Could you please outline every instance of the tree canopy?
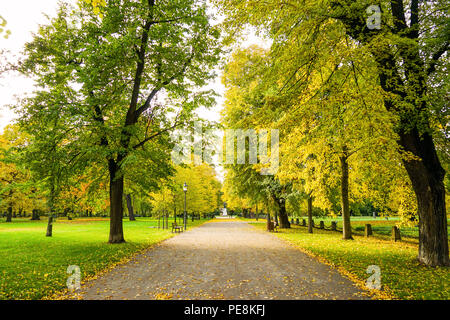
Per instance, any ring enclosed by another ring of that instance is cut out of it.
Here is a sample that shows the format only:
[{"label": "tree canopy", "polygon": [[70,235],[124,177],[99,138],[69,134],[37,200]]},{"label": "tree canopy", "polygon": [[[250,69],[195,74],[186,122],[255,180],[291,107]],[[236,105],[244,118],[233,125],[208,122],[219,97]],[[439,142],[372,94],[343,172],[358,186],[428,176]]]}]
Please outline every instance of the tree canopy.
[{"label": "tree canopy", "polygon": [[[254,49],[241,54],[240,58],[254,55],[243,63],[242,74],[258,75],[242,78],[230,93],[237,90],[241,98],[233,101],[235,111],[249,107],[248,99],[259,100],[247,115],[261,126],[276,126],[284,130],[285,151],[281,154],[292,157],[282,161],[281,174],[289,180],[300,179],[307,192],[324,190],[336,188],[340,177],[341,206],[347,226],[343,228],[349,230],[348,208],[348,194],[357,195],[355,188],[359,183],[365,197],[370,197],[367,186],[384,185],[392,178],[396,187],[384,193],[402,195],[409,194],[398,190],[412,189],[416,196],[420,235],[419,260],[428,265],[449,265],[443,160],[442,153],[442,136],[448,143],[448,114],[443,97],[448,89],[447,75],[448,17],[445,1],[422,2],[418,1],[381,1],[378,8],[381,16],[373,16],[374,10],[367,10],[371,3],[364,1],[285,1],[281,4],[277,1],[228,1],[216,0],[226,18],[223,24],[230,42],[235,41],[245,25],[253,26],[273,42],[269,52],[258,52]],[[414,210],[415,205],[410,205],[405,211]],[[410,181],[405,182],[405,171]],[[397,169],[400,161],[403,169]],[[367,178],[366,188],[362,183]],[[384,171],[383,175],[373,176]],[[238,74],[230,68],[232,74]]]}]

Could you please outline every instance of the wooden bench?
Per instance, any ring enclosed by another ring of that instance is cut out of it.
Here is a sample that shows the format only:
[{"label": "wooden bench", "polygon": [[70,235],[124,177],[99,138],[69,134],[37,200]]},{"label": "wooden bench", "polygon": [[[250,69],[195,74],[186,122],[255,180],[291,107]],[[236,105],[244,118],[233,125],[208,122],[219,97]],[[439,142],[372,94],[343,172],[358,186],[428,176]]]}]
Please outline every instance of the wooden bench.
[{"label": "wooden bench", "polygon": [[179,233],[183,231],[183,226],[179,226],[178,224],[174,223],[172,223],[172,234],[175,230],[175,234],[176,232],[180,232]]}]

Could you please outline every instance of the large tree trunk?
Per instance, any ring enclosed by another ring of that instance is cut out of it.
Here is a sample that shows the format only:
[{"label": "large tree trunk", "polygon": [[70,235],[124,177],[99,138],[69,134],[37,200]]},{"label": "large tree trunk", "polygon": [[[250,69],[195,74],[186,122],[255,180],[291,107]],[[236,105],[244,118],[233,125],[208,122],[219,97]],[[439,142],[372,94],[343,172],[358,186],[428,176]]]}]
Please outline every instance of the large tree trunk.
[{"label": "large tree trunk", "polygon": [[136,220],[134,214],[134,210],[133,208],[131,194],[127,194],[126,196],[128,212],[129,212],[129,219],[130,221],[134,221]]},{"label": "large tree trunk", "polygon": [[[428,115],[423,111],[428,109],[424,98],[409,113],[403,113],[397,109],[393,101],[386,99],[385,104],[387,109],[401,115],[401,124],[398,130],[400,138],[398,142],[403,149],[420,159],[403,159],[404,165],[412,184],[417,199],[419,222],[419,247],[418,260],[428,266],[450,266],[449,255],[445,198],[444,179],[445,171],[442,167],[436,151],[433,139],[429,132],[430,128]],[[426,84],[423,80],[410,86],[416,96],[421,98],[425,96]],[[380,79],[381,85],[385,91],[392,92],[395,88],[389,86],[391,78],[385,73],[380,72]],[[421,61],[417,55],[409,60],[411,74],[420,74],[421,70],[414,70],[421,65],[413,61]],[[387,63],[393,66],[394,60],[391,56],[382,60],[378,63]],[[399,94],[405,100],[406,94]],[[414,119],[420,119],[416,124]],[[419,133],[419,126],[422,130]]]},{"label": "large tree trunk", "polygon": [[7,211],[6,222],[12,222],[12,207],[8,207]]},{"label": "large tree trunk", "polygon": [[412,183],[417,200],[419,220],[419,251],[418,258],[420,262],[430,266],[449,266],[449,253],[447,229],[447,222],[445,202],[445,190],[443,181],[445,173],[438,158],[432,138],[427,132],[420,137],[416,129],[407,133],[400,134],[400,144],[413,153],[420,156],[421,160],[404,160],[404,164]]},{"label": "large tree trunk", "polygon": [[312,222],[313,224],[312,213],[312,204],[313,200],[311,195],[309,195],[308,198],[308,233],[313,233],[313,229]]},{"label": "large tree trunk", "polygon": [[123,204],[124,180],[123,176],[117,177],[118,172],[118,168],[116,164],[113,160],[109,160],[110,186],[110,226],[109,243],[121,243],[125,242],[123,234]]},{"label": "large tree trunk", "polygon": [[288,216],[286,210],[285,203],[285,199],[281,199],[278,201],[279,211],[278,209],[278,214],[280,222],[280,228],[290,228],[290,224]]},{"label": "large tree trunk", "polygon": [[[390,30],[396,37],[401,45],[397,46],[392,45],[387,41],[376,40],[379,45],[371,45],[370,42],[382,32],[386,31],[385,27],[378,31],[365,29],[365,21],[357,15],[346,10],[333,10],[336,18],[342,21],[346,27],[347,34],[365,45],[370,44],[369,48],[378,65],[378,72],[381,86],[385,92],[396,95],[396,99],[385,98],[384,103],[387,110],[392,112],[401,118],[401,126],[397,126],[400,138],[398,142],[403,149],[420,158],[420,160],[404,160],[404,164],[412,184],[417,199],[419,220],[419,261],[429,266],[442,266],[449,265],[449,251],[448,246],[447,223],[445,211],[445,194],[443,183],[445,173],[437,156],[433,139],[429,132],[430,128],[430,120],[428,116],[427,77],[436,71],[436,61],[447,52],[448,43],[431,53],[434,61],[426,66],[422,56],[419,39],[422,20],[418,1],[411,1],[411,22],[409,26],[406,22],[404,5],[403,1],[390,1],[392,19],[395,25]],[[333,9],[351,5],[352,1],[336,2]],[[405,102],[410,105],[413,101],[419,104],[407,111],[401,104]],[[405,46],[403,40],[407,40],[409,45]],[[426,51],[423,56],[428,56]]]},{"label": "large tree trunk", "polygon": [[352,234],[350,221],[349,202],[349,181],[348,158],[348,151],[344,146],[343,154],[340,158],[341,166],[341,204],[342,208],[343,228],[343,239],[353,239]]}]

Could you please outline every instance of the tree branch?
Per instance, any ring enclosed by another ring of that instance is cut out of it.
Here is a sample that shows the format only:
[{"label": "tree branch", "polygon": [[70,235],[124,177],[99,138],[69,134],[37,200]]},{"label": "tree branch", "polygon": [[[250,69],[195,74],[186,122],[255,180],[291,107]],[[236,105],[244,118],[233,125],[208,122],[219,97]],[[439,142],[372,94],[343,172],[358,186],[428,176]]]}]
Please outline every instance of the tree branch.
[{"label": "tree branch", "polygon": [[147,142],[160,135],[162,135],[161,134],[174,129],[178,126],[181,125],[181,122],[178,122],[178,119],[175,123],[175,124],[170,127],[157,132],[150,136],[146,138],[137,144],[132,148],[137,149],[142,146]]},{"label": "tree branch", "polygon": [[412,0],[411,3],[411,15],[410,32],[409,37],[415,39],[417,39],[419,35],[419,11],[418,7],[419,3],[419,0]]},{"label": "tree branch", "polygon": [[432,56],[432,58],[429,66],[426,72],[428,76],[436,70],[436,66],[439,59],[444,53],[446,53],[449,48],[449,42],[445,42]]},{"label": "tree branch", "polygon": [[396,33],[405,30],[407,26],[406,23],[403,4],[403,0],[391,0],[391,7],[394,25],[395,34]]},{"label": "tree branch", "polygon": [[148,96],[144,104],[137,110],[136,111],[136,119],[144,112],[150,107],[150,104],[152,100],[159,91],[165,86],[169,84],[176,78],[184,73],[191,62],[193,58],[193,53],[187,60],[184,65],[182,69],[171,77],[167,79],[161,83],[155,88],[154,88]]}]

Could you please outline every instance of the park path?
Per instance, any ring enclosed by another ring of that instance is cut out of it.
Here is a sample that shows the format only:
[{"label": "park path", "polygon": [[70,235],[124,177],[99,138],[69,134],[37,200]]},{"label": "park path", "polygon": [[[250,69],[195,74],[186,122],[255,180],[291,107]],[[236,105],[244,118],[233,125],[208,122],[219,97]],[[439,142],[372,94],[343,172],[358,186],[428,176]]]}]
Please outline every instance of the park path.
[{"label": "park path", "polygon": [[349,280],[330,267],[319,262],[283,241],[272,234],[260,231],[242,221],[230,220],[214,220],[164,241],[146,252],[137,256],[129,262],[117,267],[110,272],[88,283],[82,287],[78,298],[89,299],[270,299],[366,299],[365,295]]}]

